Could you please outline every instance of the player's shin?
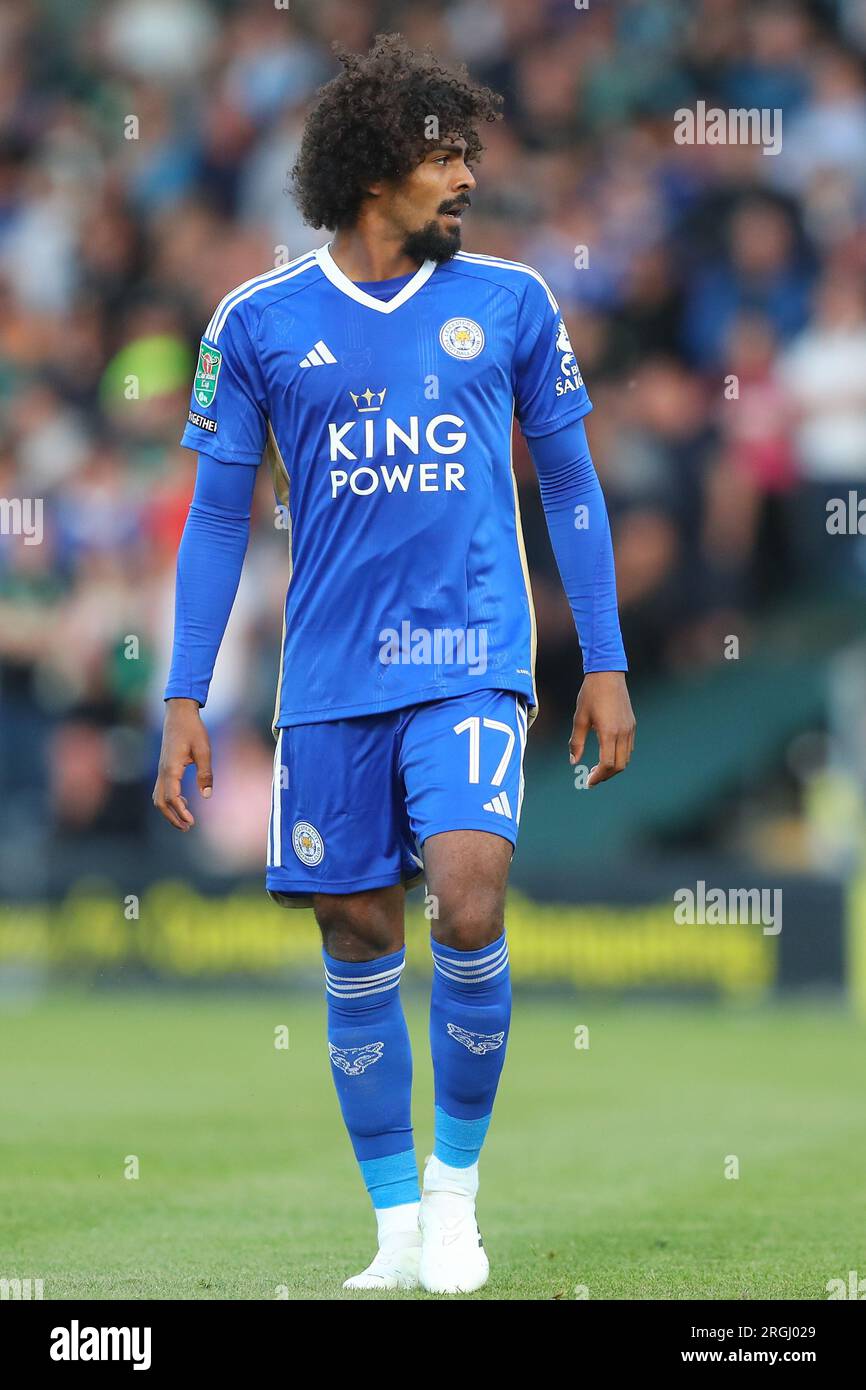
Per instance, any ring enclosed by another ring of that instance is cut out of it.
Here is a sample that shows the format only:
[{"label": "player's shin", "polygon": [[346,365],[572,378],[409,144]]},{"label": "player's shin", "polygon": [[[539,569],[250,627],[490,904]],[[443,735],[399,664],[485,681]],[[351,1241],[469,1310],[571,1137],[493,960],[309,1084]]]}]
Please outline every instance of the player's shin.
[{"label": "player's shin", "polygon": [[486,1135],[505,1055],[510,1020],[511,996],[507,943],[504,932],[498,940],[477,951],[460,951],[433,941],[434,976],[431,999],[430,1034],[435,1086],[435,1132],[434,1153],[425,1173],[425,1193],[438,1190],[463,1192],[474,1198],[478,1186],[477,1161]]},{"label": "player's shin", "polygon": [[403,1235],[417,1241],[418,1179],[411,1121],[412,1062],[409,1038],[398,990],[406,948],[372,961],[360,963],[341,962],[323,951],[328,1009],[328,1043],[333,1075],[346,1127],[378,1219],[380,1247],[400,1242]]}]

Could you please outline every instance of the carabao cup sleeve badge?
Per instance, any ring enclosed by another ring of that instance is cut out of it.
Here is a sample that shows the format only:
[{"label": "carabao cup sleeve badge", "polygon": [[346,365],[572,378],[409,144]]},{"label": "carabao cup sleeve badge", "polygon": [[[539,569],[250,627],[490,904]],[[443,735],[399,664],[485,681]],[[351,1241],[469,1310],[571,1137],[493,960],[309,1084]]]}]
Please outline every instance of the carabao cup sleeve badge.
[{"label": "carabao cup sleeve badge", "polygon": [[200,347],[197,367],[194,384],[194,395],[198,404],[203,407],[208,407],[213,402],[216,392],[218,376],[222,360],[222,354],[218,349],[202,341]]}]

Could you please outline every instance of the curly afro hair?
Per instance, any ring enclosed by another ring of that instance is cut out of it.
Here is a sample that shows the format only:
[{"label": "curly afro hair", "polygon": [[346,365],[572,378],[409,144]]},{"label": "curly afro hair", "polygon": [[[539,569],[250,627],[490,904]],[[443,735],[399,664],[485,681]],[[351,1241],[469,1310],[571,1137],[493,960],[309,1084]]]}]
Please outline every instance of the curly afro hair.
[{"label": "curly afro hair", "polygon": [[445,68],[429,50],[416,54],[400,34],[380,34],[367,55],[351,54],[333,45],[344,70],[321,89],[318,102],[307,118],[297,161],[292,170],[293,192],[304,219],[311,227],[334,229],[354,225],[368,185],[383,179],[400,180],[421,162],[429,145],[429,118],[436,116],[440,137],[459,136],[467,142],[466,161],[478,161],[483,147],[475,129],[477,122],[499,120],[502,97],[472,81],[464,64],[454,69]]}]

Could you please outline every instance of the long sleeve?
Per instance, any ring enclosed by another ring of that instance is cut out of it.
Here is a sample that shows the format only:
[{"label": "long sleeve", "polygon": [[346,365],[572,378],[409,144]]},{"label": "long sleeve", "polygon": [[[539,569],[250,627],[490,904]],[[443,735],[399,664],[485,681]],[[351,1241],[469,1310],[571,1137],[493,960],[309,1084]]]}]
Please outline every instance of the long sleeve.
[{"label": "long sleeve", "polygon": [[175,604],[175,625],[171,667],[164,698],[187,697],[205,705],[216,659],[238,588],[249,537],[251,508],[257,467],[244,463],[230,465],[199,453],[195,488],[178,553]]},{"label": "long sleeve", "polygon": [[619,624],[612,542],[604,496],[591,458],[583,422],[579,419],[550,434],[527,439],[538,477],[542,502],[554,553],[576,626],[586,672],[628,670]]}]

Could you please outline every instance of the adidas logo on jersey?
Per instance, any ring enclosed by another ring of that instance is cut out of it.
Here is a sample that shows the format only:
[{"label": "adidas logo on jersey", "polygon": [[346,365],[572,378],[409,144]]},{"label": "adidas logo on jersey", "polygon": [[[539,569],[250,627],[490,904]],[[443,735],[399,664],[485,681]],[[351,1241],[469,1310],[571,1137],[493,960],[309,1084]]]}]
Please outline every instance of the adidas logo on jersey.
[{"label": "adidas logo on jersey", "polygon": [[300,367],[304,368],[334,364],[338,361],[323,340],[319,340],[306,356],[300,362]]},{"label": "adidas logo on jersey", "polygon": [[484,803],[483,808],[484,810],[505,816],[507,818],[513,818],[509,800],[505,791],[502,791],[494,796],[491,801]]}]

